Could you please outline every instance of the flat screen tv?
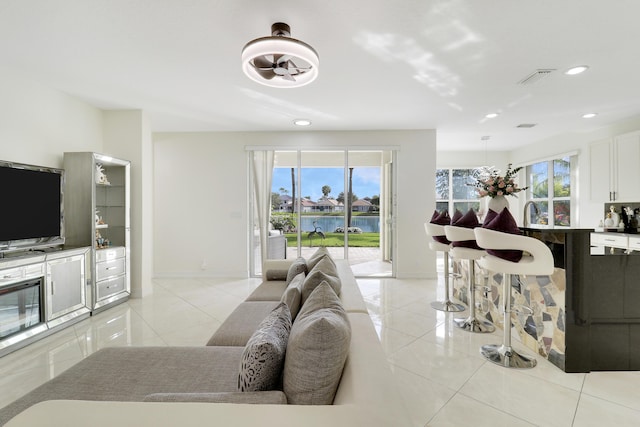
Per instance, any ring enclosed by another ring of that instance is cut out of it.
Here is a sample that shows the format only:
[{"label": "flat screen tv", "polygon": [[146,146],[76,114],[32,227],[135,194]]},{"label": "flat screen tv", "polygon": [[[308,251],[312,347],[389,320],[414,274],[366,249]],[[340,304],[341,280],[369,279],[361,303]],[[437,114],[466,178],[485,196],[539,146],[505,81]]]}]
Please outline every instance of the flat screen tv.
[{"label": "flat screen tv", "polygon": [[64,170],[58,169],[6,162],[0,162],[0,252],[6,252],[55,246],[64,244],[64,213],[63,208]]}]

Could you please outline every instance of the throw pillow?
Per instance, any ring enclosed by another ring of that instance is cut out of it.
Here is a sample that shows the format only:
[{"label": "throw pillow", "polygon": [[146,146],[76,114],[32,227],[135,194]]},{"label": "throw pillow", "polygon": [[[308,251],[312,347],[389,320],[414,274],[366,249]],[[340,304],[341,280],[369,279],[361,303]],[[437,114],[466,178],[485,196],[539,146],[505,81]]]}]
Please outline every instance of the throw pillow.
[{"label": "throw pillow", "polygon": [[[449,225],[451,221],[447,210],[443,210],[440,214],[436,209],[429,223],[440,225]],[[444,234],[439,236],[432,236],[433,240],[437,242],[445,244],[449,244],[450,242]]]},{"label": "throw pillow", "polygon": [[341,281],[337,272],[337,268],[331,259],[323,258],[316,265],[305,278],[302,288],[301,295],[302,304],[304,304],[312,292],[318,285],[324,281],[329,284],[337,295],[340,295],[341,291]]},{"label": "throw pillow", "polygon": [[451,225],[455,222],[459,221],[463,216],[462,212],[457,209],[456,210],[452,218],[451,217],[451,221],[450,225]]},{"label": "throw pillow", "polygon": [[491,209],[489,209],[484,219],[482,226],[486,228],[486,225],[490,223],[498,214],[498,213]]},{"label": "throw pillow", "polygon": [[327,258],[333,262],[333,260],[330,255],[328,249],[325,247],[320,247],[312,256],[307,259],[307,271],[310,272],[321,259]]},{"label": "throw pillow", "polygon": [[291,325],[291,316],[288,306],[284,303],[280,303],[260,324],[245,346],[241,359],[238,377],[238,390],[243,392],[248,391],[258,391],[273,390],[279,387]]},{"label": "throw pillow", "polygon": [[300,311],[297,319],[292,327],[286,355],[283,377],[283,388],[289,404],[331,405],[341,378],[351,339],[351,328],[347,315],[342,306],[339,298],[327,283],[323,283],[316,287]]},{"label": "throw pillow", "polygon": [[[480,226],[476,213],[473,209],[469,209],[469,210],[465,215],[459,216],[457,220],[452,221],[451,225],[459,227],[470,228],[474,228]],[[452,242],[452,247],[461,247],[473,249],[482,250],[477,244],[475,240],[469,240],[467,241],[460,241]]]},{"label": "throw pillow", "polygon": [[299,257],[290,265],[286,278],[286,282],[288,286],[292,280],[299,274],[308,272],[306,262],[304,258]]},{"label": "throw pillow", "polygon": [[[506,233],[521,235],[523,234],[518,227],[515,220],[506,207],[498,214],[487,224],[483,226],[485,228]],[[488,254],[513,262],[519,262],[522,258],[523,250],[504,250],[486,249]]]},{"label": "throw pillow", "polygon": [[282,295],[281,302],[286,303],[289,308],[291,315],[291,319],[293,323],[299,311],[301,304],[301,291],[304,281],[306,273],[302,272],[295,277],[289,284]]}]

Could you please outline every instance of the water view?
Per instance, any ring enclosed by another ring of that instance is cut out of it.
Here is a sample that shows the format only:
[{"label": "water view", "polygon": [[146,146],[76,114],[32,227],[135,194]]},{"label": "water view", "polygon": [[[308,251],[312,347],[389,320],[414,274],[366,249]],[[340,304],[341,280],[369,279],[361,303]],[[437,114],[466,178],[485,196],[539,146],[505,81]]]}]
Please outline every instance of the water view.
[{"label": "water view", "polygon": [[[318,227],[321,227],[322,232],[334,232],[339,227],[344,227],[344,216],[309,216],[305,215],[301,217],[301,230],[304,232],[314,231],[314,226],[313,222],[316,221]],[[352,216],[351,226],[360,228],[364,232],[371,232],[380,233],[380,216]]]}]

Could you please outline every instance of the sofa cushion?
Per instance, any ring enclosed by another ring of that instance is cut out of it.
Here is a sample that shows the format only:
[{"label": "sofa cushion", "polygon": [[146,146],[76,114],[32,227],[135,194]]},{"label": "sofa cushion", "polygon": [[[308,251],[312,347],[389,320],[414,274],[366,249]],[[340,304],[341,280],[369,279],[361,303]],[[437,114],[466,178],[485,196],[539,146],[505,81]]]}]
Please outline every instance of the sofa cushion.
[{"label": "sofa cushion", "polygon": [[260,391],[276,389],[279,385],[291,326],[291,317],[289,309],[285,303],[280,303],[262,322],[247,343],[243,352],[238,377],[238,390],[242,392],[249,391]]},{"label": "sofa cushion", "polygon": [[300,257],[293,262],[289,268],[287,273],[286,280],[287,286],[298,274],[302,273],[306,274],[308,272],[307,268],[307,264],[304,258]]},{"label": "sofa cushion", "polygon": [[292,327],[286,354],[283,378],[283,389],[290,404],[328,405],[332,404],[347,356],[351,338],[351,327],[347,316],[338,297],[329,284],[324,282],[315,288],[301,309]]},{"label": "sofa cushion", "polygon": [[[506,207],[501,212],[496,215],[489,223],[482,226],[485,228],[501,232],[512,234],[521,235],[523,234],[518,227],[515,220]],[[522,258],[523,254],[522,250],[504,250],[486,249],[486,252],[491,255],[513,262],[519,262]]]},{"label": "sofa cushion", "polygon": [[310,272],[316,265],[321,259],[327,258],[332,261],[333,261],[331,257],[327,248],[325,247],[321,247],[306,260],[307,267],[307,271]]},{"label": "sofa cushion", "polygon": [[244,347],[253,334],[258,328],[260,324],[278,305],[280,301],[245,301],[237,306],[218,328],[207,342],[206,346],[239,346]]},{"label": "sofa cushion", "polygon": [[325,281],[331,286],[336,294],[340,296],[341,288],[341,281],[337,272],[337,268],[333,260],[325,257],[318,262],[305,278],[302,288],[302,303],[303,305],[311,293],[319,284]]},{"label": "sofa cushion", "polygon": [[305,277],[305,273],[303,272],[295,276],[295,277],[288,286],[282,296],[281,302],[286,303],[289,308],[291,315],[292,322],[294,321],[299,311],[301,304],[301,292]]},{"label": "sofa cushion", "polygon": [[230,403],[253,404],[287,404],[286,395],[281,391],[272,391],[246,392],[230,392],[208,393],[155,393],[145,396],[143,402],[193,402],[216,403]]},{"label": "sofa cushion", "polygon": [[36,403],[52,399],[67,400],[119,401],[142,401],[150,393],[208,393],[237,391],[237,370],[243,351],[243,347],[164,347],[110,347],[99,350],[57,376],[0,410],[0,425],[4,425],[8,420]]},{"label": "sofa cushion", "polygon": [[264,281],[247,297],[245,301],[280,301],[283,293],[287,286],[286,280],[275,280],[273,281]]}]

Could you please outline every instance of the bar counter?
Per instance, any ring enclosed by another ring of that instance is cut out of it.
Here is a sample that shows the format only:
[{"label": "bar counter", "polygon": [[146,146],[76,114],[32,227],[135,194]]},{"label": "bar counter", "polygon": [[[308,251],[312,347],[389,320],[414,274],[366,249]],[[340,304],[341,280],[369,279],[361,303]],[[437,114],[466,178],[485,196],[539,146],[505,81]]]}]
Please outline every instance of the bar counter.
[{"label": "bar counter", "polygon": [[[514,312],[512,318],[514,331],[525,346],[566,372],[585,372],[607,370],[640,370],[640,251],[624,251],[619,249],[591,247],[590,236],[594,229],[521,227],[525,235],[542,240],[553,252],[555,271],[551,276],[512,276],[513,305],[531,308]],[[487,283],[488,291],[485,298],[479,298],[481,312],[498,327],[502,329],[502,316],[500,312],[501,284],[502,275],[490,272]],[[454,270],[463,273],[461,278],[454,280],[454,296],[466,302],[466,263],[456,263]],[[477,268],[478,276],[475,283],[484,283],[481,270]]]}]

